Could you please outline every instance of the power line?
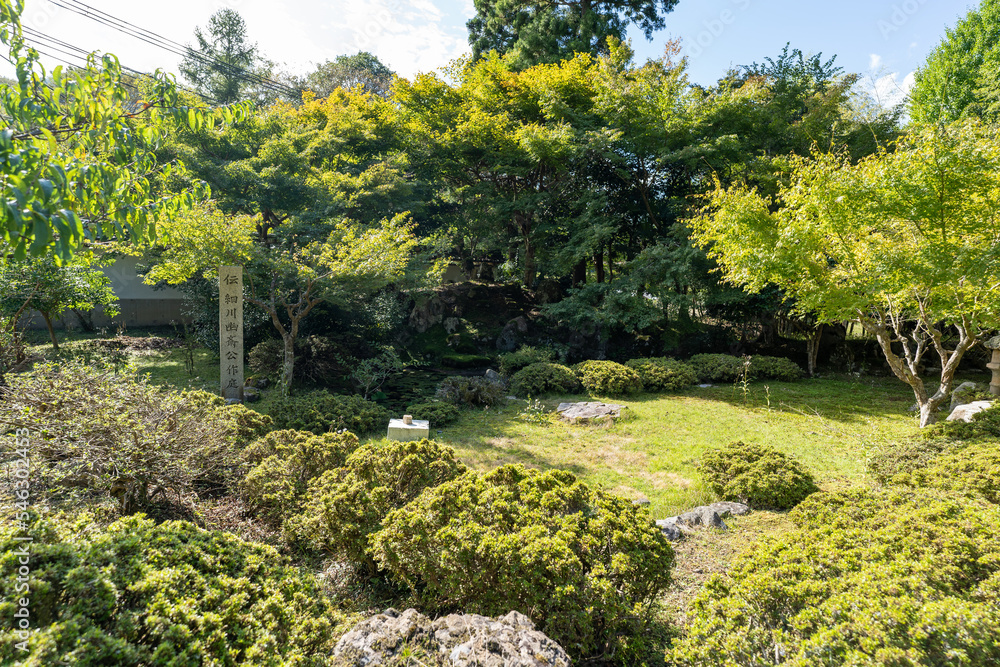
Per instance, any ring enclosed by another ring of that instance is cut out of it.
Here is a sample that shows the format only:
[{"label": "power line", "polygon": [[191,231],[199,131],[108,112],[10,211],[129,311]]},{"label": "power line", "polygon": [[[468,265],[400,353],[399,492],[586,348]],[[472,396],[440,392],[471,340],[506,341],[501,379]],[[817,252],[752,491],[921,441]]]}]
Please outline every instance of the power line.
[{"label": "power line", "polygon": [[[86,66],[88,57],[91,52],[85,49],[24,25],[23,29],[26,39],[36,43],[36,51],[43,52],[37,48],[38,44],[50,49],[78,59]],[[122,70],[136,76],[152,77],[152,74],[121,65]],[[219,105],[218,101],[206,95],[184,88],[179,88],[198,95],[206,101],[212,104]],[[44,51],[47,56],[74,67],[79,66]],[[125,81],[120,81],[123,85],[139,92],[135,86]]]},{"label": "power line", "polygon": [[49,0],[52,4],[87,18],[151,45],[182,57],[191,58],[244,81],[255,84],[273,93],[294,94],[295,90],[284,84],[262,76],[193,49],[86,4],[77,0]]}]

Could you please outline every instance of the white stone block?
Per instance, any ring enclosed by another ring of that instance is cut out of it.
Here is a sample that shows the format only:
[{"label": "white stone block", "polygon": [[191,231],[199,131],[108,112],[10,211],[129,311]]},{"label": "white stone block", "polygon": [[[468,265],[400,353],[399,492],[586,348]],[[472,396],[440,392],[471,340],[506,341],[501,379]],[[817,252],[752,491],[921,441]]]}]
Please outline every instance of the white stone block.
[{"label": "white stone block", "polygon": [[429,420],[412,420],[412,423],[407,423],[402,419],[391,419],[388,426],[387,439],[397,441],[409,441],[429,438]]}]

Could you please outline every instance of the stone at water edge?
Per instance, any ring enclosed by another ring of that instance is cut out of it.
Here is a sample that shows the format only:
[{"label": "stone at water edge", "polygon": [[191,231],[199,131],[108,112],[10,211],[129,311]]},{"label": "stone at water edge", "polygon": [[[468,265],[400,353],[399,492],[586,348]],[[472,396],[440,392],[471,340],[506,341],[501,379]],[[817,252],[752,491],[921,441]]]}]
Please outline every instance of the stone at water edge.
[{"label": "stone at water edge", "polygon": [[339,640],[334,650],[334,664],[361,667],[394,664],[401,664],[400,659],[405,651],[414,659],[422,656],[433,663],[462,667],[570,667],[570,659],[560,645],[536,629],[529,618],[515,611],[496,619],[473,614],[452,614],[433,621],[412,608],[402,612],[389,609],[357,624]]},{"label": "stone at water edge", "polygon": [[580,403],[560,403],[555,412],[559,412],[561,418],[572,423],[587,422],[594,420],[609,419],[613,420],[619,417],[625,406],[621,405],[596,402],[584,402]]},{"label": "stone at water edge", "polygon": [[946,419],[948,421],[956,421],[971,422],[974,415],[988,408],[992,405],[992,401],[977,401],[957,406]]}]

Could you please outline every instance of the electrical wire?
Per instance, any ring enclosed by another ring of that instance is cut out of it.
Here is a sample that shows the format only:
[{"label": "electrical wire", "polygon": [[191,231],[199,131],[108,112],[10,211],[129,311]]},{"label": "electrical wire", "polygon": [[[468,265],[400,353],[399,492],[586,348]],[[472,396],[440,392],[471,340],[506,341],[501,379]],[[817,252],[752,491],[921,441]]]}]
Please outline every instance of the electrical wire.
[{"label": "electrical wire", "polygon": [[195,60],[214,69],[219,70],[226,74],[258,86],[270,92],[289,95],[296,93],[293,88],[269,78],[254,73],[193,49],[105,12],[77,0],[49,0],[52,4],[87,18],[151,45],[177,55]]}]

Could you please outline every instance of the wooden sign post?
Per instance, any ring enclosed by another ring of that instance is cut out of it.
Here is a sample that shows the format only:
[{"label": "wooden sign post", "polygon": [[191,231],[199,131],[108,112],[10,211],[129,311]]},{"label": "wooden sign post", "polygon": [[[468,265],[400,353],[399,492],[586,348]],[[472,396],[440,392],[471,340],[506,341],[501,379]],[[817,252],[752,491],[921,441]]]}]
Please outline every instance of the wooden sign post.
[{"label": "wooden sign post", "polygon": [[220,266],[219,272],[220,336],[221,396],[226,399],[243,400],[244,368],[243,291],[242,266]]}]

